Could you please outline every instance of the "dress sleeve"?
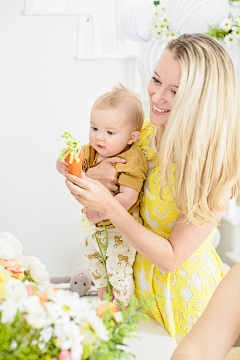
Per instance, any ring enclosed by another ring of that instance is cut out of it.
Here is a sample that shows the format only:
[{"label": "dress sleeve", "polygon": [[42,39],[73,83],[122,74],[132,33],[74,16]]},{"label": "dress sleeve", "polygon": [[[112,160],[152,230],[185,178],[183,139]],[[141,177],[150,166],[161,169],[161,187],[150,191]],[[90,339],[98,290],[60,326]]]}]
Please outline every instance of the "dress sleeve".
[{"label": "dress sleeve", "polygon": [[137,143],[137,144],[139,148],[145,156],[147,160],[148,162],[149,160],[149,159],[153,154],[153,149],[152,144],[155,132],[156,132],[156,126],[153,125],[150,121],[150,119],[146,119],[143,125],[142,131],[141,132],[141,136]]}]

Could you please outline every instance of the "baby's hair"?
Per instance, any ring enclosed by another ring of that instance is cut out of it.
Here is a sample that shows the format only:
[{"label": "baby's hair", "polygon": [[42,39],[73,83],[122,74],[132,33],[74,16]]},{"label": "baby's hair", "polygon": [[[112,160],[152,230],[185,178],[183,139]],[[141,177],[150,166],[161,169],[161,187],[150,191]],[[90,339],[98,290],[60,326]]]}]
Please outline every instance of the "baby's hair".
[{"label": "baby's hair", "polygon": [[129,115],[129,119],[132,123],[133,129],[135,131],[141,131],[144,119],[144,112],[142,104],[138,97],[134,93],[130,91],[121,84],[112,88],[112,91],[105,93],[97,98],[97,99],[93,105],[92,110],[101,109],[110,109],[115,108],[127,111]]}]

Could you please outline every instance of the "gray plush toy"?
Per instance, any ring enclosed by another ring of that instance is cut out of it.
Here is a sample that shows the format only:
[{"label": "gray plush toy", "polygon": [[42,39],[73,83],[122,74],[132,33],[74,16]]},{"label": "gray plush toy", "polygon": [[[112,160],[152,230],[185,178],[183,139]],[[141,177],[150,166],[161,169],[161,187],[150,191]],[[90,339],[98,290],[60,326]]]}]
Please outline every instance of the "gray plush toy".
[{"label": "gray plush toy", "polygon": [[77,263],[73,265],[72,271],[72,275],[70,276],[54,276],[50,278],[50,282],[53,284],[70,283],[70,287],[68,288],[64,288],[65,290],[69,290],[75,292],[76,292],[81,296],[89,295],[93,293],[97,293],[97,289],[95,287],[91,289],[91,284],[95,285],[94,284],[94,283],[91,279],[91,275],[89,269],[85,266],[83,266]]}]

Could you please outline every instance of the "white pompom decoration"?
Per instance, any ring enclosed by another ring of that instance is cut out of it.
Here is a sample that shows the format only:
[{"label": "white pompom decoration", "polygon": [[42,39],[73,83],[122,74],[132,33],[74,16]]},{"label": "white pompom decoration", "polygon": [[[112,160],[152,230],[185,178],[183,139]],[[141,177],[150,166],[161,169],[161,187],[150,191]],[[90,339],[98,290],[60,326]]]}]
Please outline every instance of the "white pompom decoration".
[{"label": "white pompom decoration", "polygon": [[150,80],[154,69],[156,65],[158,60],[164,51],[166,47],[166,43],[162,40],[161,39],[157,40],[150,40],[146,42],[142,42],[142,44],[139,52],[137,58],[137,64],[139,73],[144,87],[147,89],[148,84]]},{"label": "white pompom decoration", "polygon": [[179,35],[186,33],[203,33],[208,32],[208,24],[212,26],[217,24],[221,20],[229,16],[229,4],[228,0],[203,0],[199,1],[193,0],[182,0],[178,1],[174,0],[162,0],[161,3],[165,8],[165,12],[170,22],[170,27]]},{"label": "white pompom decoration", "polygon": [[152,35],[152,26],[151,21],[153,17],[155,7],[152,2],[151,4],[145,0],[136,0],[132,1],[124,6],[119,14],[119,25],[123,32],[125,36],[134,41],[140,41],[144,40],[146,41],[150,39]]},{"label": "white pompom decoration", "polygon": [[229,10],[230,12],[230,16],[234,17],[238,15],[239,13],[240,15],[240,2],[231,2],[230,0],[230,6]]}]

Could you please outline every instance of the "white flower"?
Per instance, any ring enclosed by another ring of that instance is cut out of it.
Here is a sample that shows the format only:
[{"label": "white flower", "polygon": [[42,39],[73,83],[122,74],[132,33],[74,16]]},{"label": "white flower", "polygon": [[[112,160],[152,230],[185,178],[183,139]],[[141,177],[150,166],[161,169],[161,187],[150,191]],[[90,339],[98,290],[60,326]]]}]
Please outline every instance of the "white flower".
[{"label": "white flower", "polygon": [[233,23],[232,19],[228,18],[224,19],[219,23],[219,25],[224,31],[229,31],[233,25]]},{"label": "white flower", "polygon": [[95,332],[98,337],[104,341],[108,341],[109,339],[109,334],[101,318],[97,316],[95,310],[88,318],[89,323]]},{"label": "white flower", "polygon": [[85,336],[81,334],[79,327],[72,321],[70,321],[70,319],[65,317],[63,320],[62,324],[56,325],[54,327],[54,331],[53,329],[54,334],[58,339],[61,350],[70,350],[72,354],[73,359],[76,360],[80,360],[83,352],[83,348],[81,343]]},{"label": "white flower", "polygon": [[72,358],[74,360],[80,360],[82,358],[83,348],[82,344],[81,344],[77,342],[73,343],[73,344],[71,348],[71,352]]},{"label": "white flower", "polygon": [[38,296],[29,296],[21,307],[20,306],[20,311],[27,313],[26,320],[28,324],[34,328],[38,329],[49,326],[52,324],[52,320],[48,315],[45,309],[41,304],[40,300]]},{"label": "white flower", "polygon": [[10,345],[9,350],[13,351],[14,350],[18,347],[18,344],[16,340],[12,340],[12,341]]},{"label": "white flower", "polygon": [[68,314],[66,315],[69,316],[73,318],[77,316],[81,313],[81,301],[79,297],[78,293],[64,290],[60,290],[56,292],[50,297],[48,298],[53,301],[54,301],[55,304],[60,306],[64,311],[63,315],[64,314]]},{"label": "white flower", "polygon": [[49,327],[44,328],[40,333],[40,337],[39,341],[43,341],[47,343],[51,338],[53,334],[53,328],[49,326]]},{"label": "white flower", "polygon": [[240,26],[240,16],[239,15],[235,17],[233,19],[235,25]]},{"label": "white flower", "polygon": [[116,322],[122,322],[123,320],[122,313],[118,311],[119,312],[116,312],[113,316]]},{"label": "white flower", "polygon": [[10,324],[14,321],[18,309],[17,304],[13,299],[10,298],[6,300],[1,304],[0,305],[0,311],[2,312],[1,317],[1,322],[5,324],[7,323],[11,323]]},{"label": "white flower", "polygon": [[65,311],[61,305],[59,304],[57,304],[52,301],[49,301],[45,303],[45,308],[49,316],[54,324],[58,323],[58,320],[65,315]]},{"label": "white flower", "polygon": [[78,222],[78,225],[83,232],[88,236],[94,234],[97,230],[97,229],[96,225],[89,220],[85,214],[82,214]]},{"label": "white flower", "polygon": [[13,259],[17,260],[21,257],[23,252],[23,248],[20,242],[19,241],[15,236],[8,232],[1,232],[0,235],[0,259],[9,260],[9,259]]},{"label": "white flower", "polygon": [[30,271],[30,274],[33,280],[39,283],[41,283],[47,280],[49,275],[48,271],[47,271],[46,267],[37,257],[33,256],[26,256],[28,257],[24,257],[21,259],[21,263],[22,265],[25,269]]},{"label": "white flower", "polygon": [[169,31],[163,31],[161,34],[161,39],[166,42],[170,41],[172,38],[170,35],[172,33]]},{"label": "white flower", "polygon": [[22,297],[24,296],[26,299],[28,294],[22,281],[11,277],[8,281],[4,286],[6,289],[6,297],[12,298],[14,300],[18,300]]},{"label": "white flower", "polygon": [[234,26],[233,29],[232,35],[236,37],[238,39],[240,39],[240,27],[236,26]]},{"label": "white flower", "polygon": [[233,34],[229,34],[225,36],[224,41],[226,45],[230,46],[231,44],[235,44],[237,41],[237,37]]},{"label": "white flower", "polygon": [[45,316],[41,316],[33,314],[31,314],[26,316],[26,320],[29,326],[30,326],[35,329],[40,329],[49,325],[50,320],[49,319],[45,314]]}]

